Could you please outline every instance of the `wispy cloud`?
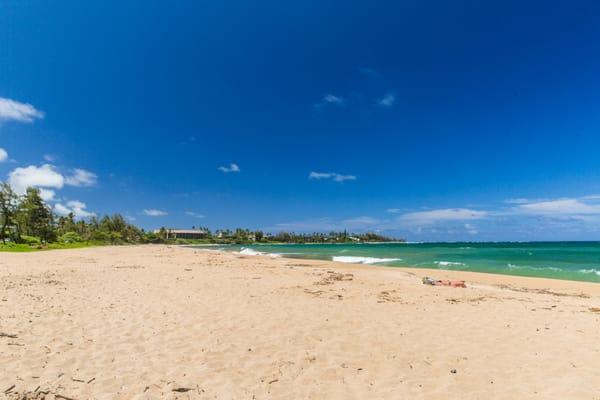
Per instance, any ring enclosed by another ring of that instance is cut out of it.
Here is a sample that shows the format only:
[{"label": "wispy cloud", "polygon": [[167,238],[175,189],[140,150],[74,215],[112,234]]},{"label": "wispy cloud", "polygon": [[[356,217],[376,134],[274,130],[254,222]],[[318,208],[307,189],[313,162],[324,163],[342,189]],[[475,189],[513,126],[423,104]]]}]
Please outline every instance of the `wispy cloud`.
[{"label": "wispy cloud", "polygon": [[89,171],[82,169],[74,169],[72,174],[65,178],[65,182],[67,185],[79,187],[86,187],[93,186],[97,184],[97,175]]},{"label": "wispy cloud", "polygon": [[323,101],[327,103],[334,104],[343,104],[345,101],[345,99],[341,97],[332,94],[328,94],[324,96]]},{"label": "wispy cloud", "polygon": [[511,210],[512,211],[525,214],[548,216],[562,216],[593,215],[600,214],[600,204],[586,202],[582,199],[570,198],[561,198],[561,199],[533,202],[519,205]]},{"label": "wispy cloud", "polygon": [[0,148],[0,162],[4,162],[8,160],[8,154],[6,150],[2,148]]},{"label": "wispy cloud", "polygon": [[509,204],[522,204],[529,203],[530,201],[529,199],[525,198],[509,198],[511,199],[506,199],[505,198],[504,203]]},{"label": "wispy cloud", "polygon": [[487,211],[474,210],[465,208],[449,208],[447,209],[438,209],[406,213],[399,217],[399,221],[407,222],[422,225],[427,225],[441,222],[454,221],[463,221],[481,219],[489,215]]},{"label": "wispy cloud", "polygon": [[44,117],[44,113],[38,110],[32,105],[27,103],[23,103],[6,98],[0,97],[0,120],[7,121],[27,122],[26,123],[32,122],[36,119],[40,119]]},{"label": "wispy cloud", "polygon": [[389,108],[391,108],[394,104],[396,100],[396,97],[394,93],[388,93],[382,97],[377,100],[377,104],[382,107]]},{"label": "wispy cloud", "polygon": [[186,211],[186,213],[185,214],[191,217],[199,219],[205,218],[205,215],[192,211]]},{"label": "wispy cloud", "polygon": [[232,173],[240,172],[240,169],[238,165],[234,163],[230,163],[230,165],[228,166],[222,166],[218,167],[218,170],[225,173]]},{"label": "wispy cloud", "polygon": [[165,216],[169,214],[165,211],[160,210],[156,209],[144,209],[143,212],[145,215],[153,217],[156,217]]},{"label": "wispy cloud", "polygon": [[381,78],[381,74],[379,72],[372,68],[366,67],[359,67],[358,70],[360,73],[370,78]]},{"label": "wispy cloud", "polygon": [[326,217],[322,218],[308,219],[307,220],[288,222],[276,224],[274,227],[268,227],[264,230],[271,231],[291,231],[300,232],[315,231],[319,232],[335,230],[339,229],[339,224],[335,223],[332,218]]},{"label": "wispy cloud", "polygon": [[582,197],[582,199],[587,200],[600,200],[600,195],[596,194],[592,194],[594,195],[587,195]]},{"label": "wispy cloud", "polygon": [[309,179],[321,180],[322,179],[330,179],[336,182],[352,181],[358,179],[353,175],[345,175],[337,173],[325,172],[316,172],[314,171],[309,173]]},{"label": "wispy cloud", "polygon": [[299,221],[280,223],[272,227],[264,228],[268,231],[283,231],[306,232],[317,232],[340,231],[345,229],[354,231],[377,230],[378,226],[383,222],[375,218],[368,216],[359,216],[340,220],[328,217],[309,219]]},{"label": "wispy cloud", "polygon": [[[279,224],[269,230],[284,230],[304,232],[311,231],[327,232],[332,230],[369,231],[382,232],[391,237],[403,237],[414,240],[482,240],[580,240],[600,237],[600,196],[596,195],[538,200],[518,199],[498,207],[470,206],[455,208],[442,208],[414,211],[405,211],[401,208],[392,208],[385,210],[389,215],[380,218],[376,216],[361,216],[343,219],[324,218],[303,220]],[[325,178],[318,174],[321,180]]]},{"label": "wispy cloud", "polygon": [[340,106],[345,105],[346,101],[346,99],[340,96],[335,95],[331,94],[326,94],[321,100],[321,101],[313,105],[316,109],[320,110],[329,105],[336,106]]},{"label": "wispy cloud", "polygon": [[474,225],[467,223],[466,224],[465,222],[464,227],[470,235],[476,235],[478,234],[478,230],[477,229]]},{"label": "wispy cloud", "polygon": [[360,230],[368,229],[376,226],[382,223],[380,220],[376,218],[368,216],[358,216],[360,217],[355,217],[342,220],[341,224],[345,229]]}]

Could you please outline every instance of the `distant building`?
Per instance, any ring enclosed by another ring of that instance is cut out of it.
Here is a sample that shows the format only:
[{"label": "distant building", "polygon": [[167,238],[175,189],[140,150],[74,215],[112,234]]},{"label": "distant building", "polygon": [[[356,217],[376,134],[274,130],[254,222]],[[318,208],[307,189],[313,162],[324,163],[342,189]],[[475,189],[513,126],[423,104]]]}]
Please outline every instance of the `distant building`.
[{"label": "distant building", "polygon": [[[188,230],[180,229],[166,229],[166,239],[202,239],[207,237],[208,233],[207,231],[200,229],[192,229]],[[154,233],[158,234],[161,230],[155,230]]]}]

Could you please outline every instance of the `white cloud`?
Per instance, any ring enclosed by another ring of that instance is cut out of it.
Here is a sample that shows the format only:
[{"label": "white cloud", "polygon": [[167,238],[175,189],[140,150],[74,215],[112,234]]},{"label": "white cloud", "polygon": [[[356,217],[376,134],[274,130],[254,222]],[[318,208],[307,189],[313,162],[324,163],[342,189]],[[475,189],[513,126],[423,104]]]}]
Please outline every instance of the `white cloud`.
[{"label": "white cloud", "polygon": [[82,169],[74,169],[72,174],[65,178],[65,182],[67,185],[79,187],[86,187],[93,186],[97,184],[97,175],[89,171]]},{"label": "white cloud", "polygon": [[77,200],[67,201],[67,205],[72,208],[76,208],[81,209],[86,208],[86,204],[80,201]]},{"label": "white cloud", "polygon": [[55,213],[60,215],[65,216],[72,212],[71,211],[71,210],[62,204],[60,203],[56,203],[53,208]]},{"label": "white cloud", "polygon": [[218,170],[223,172],[226,173],[234,172],[239,172],[241,171],[238,165],[234,163],[230,163],[230,165],[228,166],[222,166],[218,167]]},{"label": "white cloud", "polygon": [[48,162],[54,162],[56,160],[56,156],[55,156],[51,154],[44,154],[43,157],[44,160]]},{"label": "white cloud", "polygon": [[[40,191],[40,196],[45,202],[56,201],[56,190],[62,189],[64,185],[79,186],[90,186],[96,183],[97,179],[96,175],[88,171],[80,169],[75,169],[73,174],[65,178],[56,167],[50,164],[45,164],[39,167],[33,165],[17,168],[12,171],[8,174],[8,182],[16,193],[20,195],[25,194],[27,187],[37,187]],[[79,202],[79,206],[75,203],[68,212],[72,212],[79,217],[87,217],[94,214],[85,210],[85,204]],[[66,210],[65,206],[61,204],[57,209],[59,213]]]},{"label": "white cloud", "polygon": [[0,162],[4,162],[8,160],[8,154],[6,150],[2,148],[0,148]]},{"label": "white cloud", "polygon": [[87,210],[86,204],[80,201],[76,200],[71,200],[64,205],[60,203],[55,204],[53,208],[55,213],[65,216],[71,213],[77,218],[86,218],[96,216],[96,214]]},{"label": "white cloud", "polygon": [[201,218],[205,218],[205,215],[196,212],[190,211],[186,211],[186,213],[185,214],[191,217],[201,219]]},{"label": "white cloud", "polygon": [[165,216],[169,214],[168,213],[164,211],[156,209],[144,209],[143,211],[145,215],[155,217]]},{"label": "white cloud", "polygon": [[0,97],[0,120],[8,121],[29,122],[33,122],[34,119],[40,119],[44,117],[44,113],[36,109],[33,105],[16,101],[9,99]]},{"label": "white cloud", "polygon": [[407,213],[402,215],[399,220],[411,223],[424,225],[450,221],[460,221],[481,219],[487,217],[489,212],[475,210],[464,208],[454,208],[452,209],[440,209],[425,211]]},{"label": "white cloud", "polygon": [[388,108],[392,107],[395,102],[396,98],[395,94],[391,93],[388,93],[382,97],[377,100],[378,105],[383,107]]},{"label": "white cloud", "polygon": [[57,171],[55,167],[49,164],[45,164],[40,167],[31,165],[31,166],[21,168],[17,168],[10,172],[8,181],[17,194],[24,194],[28,187],[50,188],[61,189],[65,182],[64,177]]},{"label": "white cloud", "polygon": [[49,201],[53,201],[55,197],[56,192],[54,190],[41,188],[39,189],[40,193],[40,196],[43,200],[47,202]]},{"label": "white cloud", "polygon": [[314,179],[318,180],[325,179],[331,179],[336,182],[343,182],[349,180],[357,180],[356,176],[352,175],[343,175],[338,173],[334,173],[314,172],[315,171],[309,173],[309,179]]},{"label": "white cloud", "polygon": [[396,214],[401,213],[401,209],[397,208],[390,208],[386,210],[389,214],[390,213]]},{"label": "white cloud", "polygon": [[526,214],[552,216],[587,215],[600,214],[600,205],[586,203],[578,199],[570,198],[534,202],[526,204],[522,204],[514,208],[514,211]]}]

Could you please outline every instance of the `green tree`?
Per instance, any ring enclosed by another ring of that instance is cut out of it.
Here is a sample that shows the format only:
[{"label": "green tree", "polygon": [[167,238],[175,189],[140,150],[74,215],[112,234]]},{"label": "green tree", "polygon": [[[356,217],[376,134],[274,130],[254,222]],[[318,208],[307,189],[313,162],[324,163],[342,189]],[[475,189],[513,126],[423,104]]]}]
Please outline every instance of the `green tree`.
[{"label": "green tree", "polygon": [[16,224],[15,218],[18,208],[18,197],[8,183],[0,183],[0,237],[3,243],[6,243],[7,232],[7,228]]},{"label": "green tree", "polygon": [[18,218],[21,222],[23,231],[27,235],[39,237],[44,242],[52,241],[56,236],[53,226],[53,215],[50,209],[41,198],[39,189],[35,188],[28,188],[19,207]]}]

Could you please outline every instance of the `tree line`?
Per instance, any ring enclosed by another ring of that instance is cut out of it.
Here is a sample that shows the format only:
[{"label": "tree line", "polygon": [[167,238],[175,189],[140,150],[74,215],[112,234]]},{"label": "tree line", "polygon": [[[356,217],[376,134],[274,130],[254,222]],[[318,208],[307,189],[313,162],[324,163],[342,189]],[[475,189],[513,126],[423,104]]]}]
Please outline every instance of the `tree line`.
[{"label": "tree line", "polygon": [[99,218],[95,217],[77,220],[73,212],[66,215],[55,215],[49,205],[41,198],[40,189],[29,187],[23,195],[17,195],[8,183],[0,183],[0,240],[3,244],[8,241],[19,244],[41,244],[57,242],[65,243],[92,242],[108,244],[144,243],[144,231],[129,223],[119,214]]},{"label": "tree line", "polygon": [[[224,229],[220,229],[213,231],[205,227],[196,228],[203,233],[203,238],[198,242],[227,244],[264,243],[287,243],[308,244],[313,243],[317,244],[336,243],[384,242],[403,241],[378,234],[370,232],[364,233],[349,233],[345,230],[341,231],[302,233],[287,232],[283,231],[275,234],[267,233],[260,230],[252,230],[240,228],[234,230]],[[165,239],[168,235],[168,229],[163,227],[154,235],[157,239]]]},{"label": "tree line", "polygon": [[197,228],[204,233],[203,238],[199,240],[169,239],[168,230],[163,228],[156,232],[146,232],[130,223],[120,214],[108,215],[99,218],[95,216],[79,220],[72,212],[67,215],[57,215],[43,199],[39,188],[29,187],[23,195],[16,194],[9,184],[0,182],[0,242],[43,246],[49,243],[64,243],[125,244],[148,243],[247,243],[251,242],[268,243],[340,243],[392,241],[393,239],[374,233],[349,233],[345,231],[324,233],[317,232],[307,233],[280,232],[275,235],[258,230],[254,231],[240,228],[233,230],[217,230],[213,232],[207,228]]}]

